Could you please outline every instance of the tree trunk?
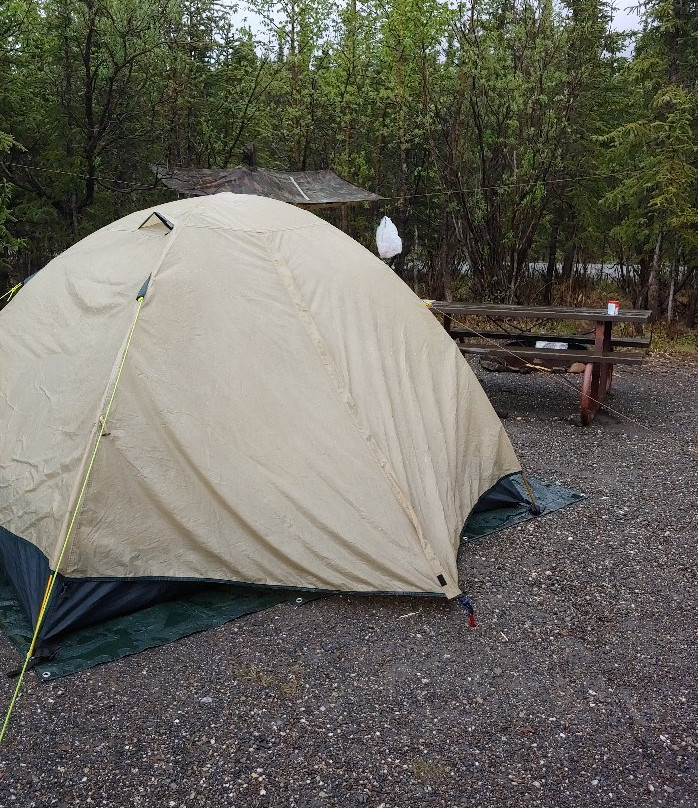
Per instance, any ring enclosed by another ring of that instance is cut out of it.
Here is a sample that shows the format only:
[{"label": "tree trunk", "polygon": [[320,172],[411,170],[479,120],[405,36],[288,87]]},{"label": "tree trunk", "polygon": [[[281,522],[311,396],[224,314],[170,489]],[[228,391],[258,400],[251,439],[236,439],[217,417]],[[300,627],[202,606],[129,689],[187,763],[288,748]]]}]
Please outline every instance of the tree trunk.
[{"label": "tree trunk", "polygon": [[548,252],[548,259],[545,276],[545,282],[543,290],[543,303],[546,305],[551,305],[553,301],[553,286],[555,278],[557,266],[557,252],[560,224],[558,214],[556,213],[552,226]]},{"label": "tree trunk", "polygon": [[576,250],[575,240],[572,238],[566,242],[565,246],[561,271],[562,286],[566,288],[566,296],[565,303],[571,304],[572,278],[574,269]]},{"label": "tree trunk", "polygon": [[418,267],[418,259],[417,261],[419,243],[418,238],[418,231],[416,225],[414,228],[414,239],[411,257],[412,257],[413,283],[413,289],[415,294],[419,294],[418,289],[419,276]]},{"label": "tree trunk", "polygon": [[573,239],[566,243],[562,265],[562,279],[564,283],[570,281],[573,273],[576,249],[576,247]]},{"label": "tree trunk", "polygon": [[694,267],[692,271],[692,279],[689,287],[688,304],[686,314],[686,326],[690,329],[695,328],[698,311],[698,268]]},{"label": "tree trunk", "polygon": [[661,250],[663,235],[661,232],[657,237],[648,282],[647,292],[648,298],[648,306],[652,313],[652,318],[655,319],[659,316],[660,303],[659,302],[659,274]]},{"label": "tree trunk", "polygon": [[677,254],[671,264],[670,285],[667,306],[667,325],[670,331],[671,330],[674,312],[674,299],[677,271],[678,259]]}]

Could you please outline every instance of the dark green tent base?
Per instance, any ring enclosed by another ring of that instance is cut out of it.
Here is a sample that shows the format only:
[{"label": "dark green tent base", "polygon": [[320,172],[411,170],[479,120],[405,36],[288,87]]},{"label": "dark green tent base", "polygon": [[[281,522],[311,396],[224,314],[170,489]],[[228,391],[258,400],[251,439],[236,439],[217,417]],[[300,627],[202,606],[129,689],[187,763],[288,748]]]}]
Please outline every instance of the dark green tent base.
[{"label": "dark green tent base", "polygon": [[[175,641],[191,634],[218,626],[242,616],[263,610],[284,602],[304,603],[325,595],[320,593],[228,585],[215,585],[183,597],[177,598],[92,626],[76,630],[56,640],[57,653],[54,659],[49,662],[36,665],[34,669],[42,680],[52,680]],[[11,643],[24,658],[28,649],[31,633],[30,625],[16,598],[12,587],[0,568],[0,628]]]},{"label": "dark green tent base", "polygon": [[[54,659],[37,665],[34,669],[42,680],[49,681],[180,639],[191,634],[218,626],[242,616],[263,610],[284,602],[301,603],[325,596],[329,593],[230,585],[215,585],[96,625],[74,631],[59,638],[56,642],[58,650]],[[5,574],[0,566],[0,628],[24,660],[31,636],[30,625]],[[466,542],[479,539],[489,534],[534,517],[526,505],[513,506],[472,513],[464,527],[461,538]],[[561,487],[547,484],[533,478],[530,484],[544,513],[549,513],[581,500],[586,495]],[[526,495],[520,479],[517,475],[509,479]]]},{"label": "dark green tent base", "polygon": [[[461,540],[465,542],[476,541],[490,534],[515,524],[535,518],[527,506],[518,505],[511,507],[497,507],[485,511],[473,512],[466,522],[461,533]],[[547,483],[534,477],[529,477],[528,482],[536,498],[537,503],[544,514],[553,512],[584,499],[586,495],[580,492],[560,486]],[[525,499],[530,499],[521,480],[521,475],[517,474],[509,478]]]}]

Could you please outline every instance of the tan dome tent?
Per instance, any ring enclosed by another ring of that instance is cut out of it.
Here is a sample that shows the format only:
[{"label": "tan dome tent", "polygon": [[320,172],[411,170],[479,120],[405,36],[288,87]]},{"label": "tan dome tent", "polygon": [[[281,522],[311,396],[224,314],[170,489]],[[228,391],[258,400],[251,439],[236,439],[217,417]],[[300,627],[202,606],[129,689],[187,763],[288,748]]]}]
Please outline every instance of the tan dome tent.
[{"label": "tan dome tent", "polygon": [[387,266],[349,237],[309,212],[266,198],[224,193],[170,203],[128,216],[82,240],[39,272],[0,313],[0,421],[2,428],[0,487],[0,558],[26,612],[36,621],[50,572],[60,568],[40,632],[44,639],[160,600],[180,587],[207,581],[357,592],[424,593],[453,597],[459,593],[456,559],[461,526],[482,495],[520,467],[506,434],[472,371],[430,311]]}]

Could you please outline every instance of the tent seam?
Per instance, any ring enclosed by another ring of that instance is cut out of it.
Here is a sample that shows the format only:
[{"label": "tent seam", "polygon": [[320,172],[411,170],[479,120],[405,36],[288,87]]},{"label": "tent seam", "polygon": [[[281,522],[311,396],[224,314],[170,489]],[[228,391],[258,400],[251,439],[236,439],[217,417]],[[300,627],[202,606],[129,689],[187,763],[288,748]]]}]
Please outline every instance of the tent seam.
[{"label": "tent seam", "polygon": [[441,591],[448,597],[454,597],[461,593],[457,582],[449,582],[450,575],[445,572],[432,547],[425,537],[418,519],[406,496],[388,459],[381,450],[371,432],[361,425],[358,416],[358,408],[348,388],[343,382],[337,367],[313,317],[298,288],[290,268],[282,258],[276,249],[265,243],[267,251],[305,330],[316,349],[322,364],[334,387],[347,409],[352,423],[368,446],[370,452],[386,479],[392,492],[414,529],[428,563],[438,581],[440,575],[447,583]]}]

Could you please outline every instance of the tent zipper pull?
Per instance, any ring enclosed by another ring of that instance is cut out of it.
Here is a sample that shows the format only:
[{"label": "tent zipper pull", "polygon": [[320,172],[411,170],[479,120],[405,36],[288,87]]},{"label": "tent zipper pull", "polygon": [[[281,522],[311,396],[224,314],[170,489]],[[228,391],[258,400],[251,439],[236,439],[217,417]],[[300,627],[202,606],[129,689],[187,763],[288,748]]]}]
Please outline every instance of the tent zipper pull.
[{"label": "tent zipper pull", "polygon": [[459,603],[463,606],[467,613],[469,618],[469,623],[472,628],[476,627],[476,623],[473,605],[469,597],[463,595],[458,598]]}]

